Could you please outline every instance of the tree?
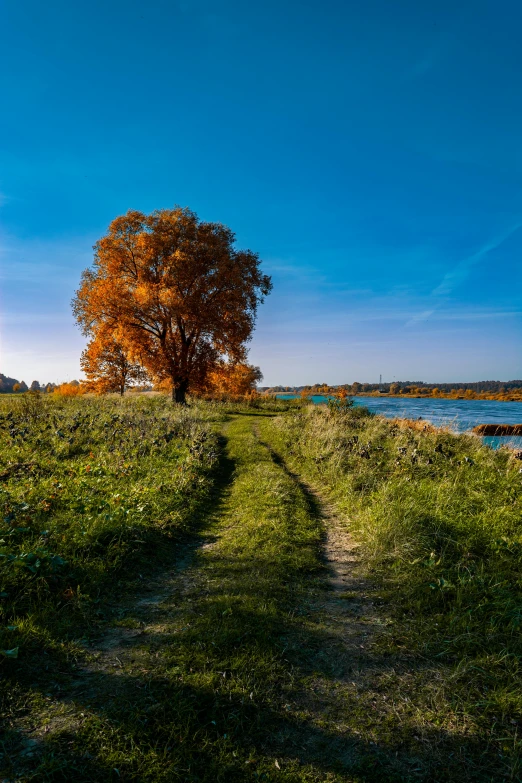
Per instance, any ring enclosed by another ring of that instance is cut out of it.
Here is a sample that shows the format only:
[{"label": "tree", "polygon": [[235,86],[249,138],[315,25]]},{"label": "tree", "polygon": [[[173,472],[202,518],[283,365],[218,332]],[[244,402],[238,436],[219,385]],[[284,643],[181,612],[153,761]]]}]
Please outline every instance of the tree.
[{"label": "tree", "polygon": [[12,390],[15,393],[17,393],[21,391],[21,384],[17,382],[13,385]]},{"label": "tree", "polygon": [[54,387],[53,394],[63,397],[74,397],[79,396],[84,394],[87,390],[84,385],[82,385],[78,382],[73,381],[71,382],[66,382]]},{"label": "tree", "polygon": [[259,367],[252,366],[245,363],[230,364],[225,362],[219,362],[215,368],[208,375],[208,381],[209,391],[234,396],[245,396],[254,392],[258,383],[262,380],[263,376]]},{"label": "tree", "polygon": [[399,394],[400,390],[400,386],[398,382],[394,382],[390,384],[389,391],[390,394],[395,395]]},{"label": "tree", "polygon": [[126,386],[132,382],[144,382],[148,380],[147,374],[141,365],[131,360],[127,352],[118,341],[111,336],[100,333],[97,338],[91,341],[81,355],[80,365],[87,378],[88,386],[99,393],[118,392],[123,396]]},{"label": "tree", "polygon": [[39,391],[41,390],[40,383],[36,380],[35,380],[31,383],[30,388],[30,390],[33,391]]},{"label": "tree", "polygon": [[28,387],[26,383],[22,380],[19,385],[20,386],[20,390],[21,392],[25,392],[28,391]]},{"label": "tree", "polygon": [[205,377],[218,360],[226,357],[234,364],[246,360],[245,344],[251,337],[258,305],[271,290],[271,278],[261,273],[259,257],[249,250],[235,250],[233,232],[223,224],[203,222],[190,209],[177,207],[171,210],[158,210],[149,215],[132,210],[110,223],[107,235],[96,243],[93,267],[84,271],[73,305],[74,314],[84,333],[94,339],[101,329],[112,333],[120,339],[131,356],[140,356],[144,366],[157,381],[167,380],[171,383],[173,400],[184,404],[187,391],[192,387],[204,384]]},{"label": "tree", "polygon": [[1,390],[8,393],[13,391],[13,387],[16,383],[20,383],[16,379],[10,378],[0,373]]}]

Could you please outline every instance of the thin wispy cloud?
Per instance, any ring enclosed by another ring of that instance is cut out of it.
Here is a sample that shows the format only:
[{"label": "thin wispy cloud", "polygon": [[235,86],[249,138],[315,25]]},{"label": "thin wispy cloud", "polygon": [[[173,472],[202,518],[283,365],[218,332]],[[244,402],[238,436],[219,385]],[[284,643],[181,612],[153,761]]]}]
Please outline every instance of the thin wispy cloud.
[{"label": "thin wispy cloud", "polygon": [[424,46],[422,54],[413,64],[408,74],[413,79],[422,77],[429,72],[447,63],[454,51],[459,45],[462,25],[466,23],[465,16],[456,8],[452,10],[452,17],[451,24],[447,24],[442,30],[439,26],[438,31],[433,34],[431,41]]},{"label": "thin wispy cloud", "polygon": [[67,264],[58,264],[46,263],[39,261],[20,261],[12,257],[6,260],[0,259],[0,280],[15,282],[37,282],[46,281],[53,277],[59,276],[63,280],[64,274],[74,279],[78,279],[78,273],[73,270],[68,269]]},{"label": "thin wispy cloud", "polygon": [[[430,296],[431,306],[416,313],[405,322],[404,328],[410,328],[433,317],[441,308],[444,302],[459,286],[463,285],[472,273],[475,266],[491,252],[498,248],[518,231],[522,226],[522,220],[519,219],[503,232],[484,244],[479,250],[463,259],[445,274],[439,285],[432,290]],[[482,313],[450,313],[444,312],[438,317],[445,319],[472,320],[470,319],[496,317],[494,311]],[[517,311],[513,312],[509,310],[505,312],[499,311],[498,317],[505,317],[512,314],[518,315]]]},{"label": "thin wispy cloud", "polygon": [[32,350],[21,350],[16,352],[4,351],[3,354],[4,358],[8,359],[15,358],[19,359],[21,357],[33,359],[40,361],[42,360],[57,359],[66,357],[69,358],[77,358],[77,351],[75,350],[52,352],[48,353]]},{"label": "thin wispy cloud", "polygon": [[432,309],[415,314],[405,324],[406,327],[410,327],[416,325],[421,322],[429,319],[433,315],[435,311]]},{"label": "thin wispy cloud", "polygon": [[517,222],[504,232],[482,246],[477,252],[461,261],[451,270],[445,275],[441,282],[432,292],[432,296],[441,297],[449,295],[458,286],[465,282],[471,273],[475,265],[479,262],[489,253],[499,247],[519,230],[522,226],[522,220],[517,220]]},{"label": "thin wispy cloud", "polygon": [[315,334],[327,339],[330,334],[335,340],[344,335],[349,336],[349,343],[353,345],[354,335],[364,331],[371,333],[378,331],[381,342],[388,333],[400,334],[403,340],[405,327],[416,327],[410,331],[426,330],[428,323],[431,331],[443,329],[445,323],[456,324],[452,328],[462,329],[466,324],[479,323],[485,321],[505,323],[507,319],[514,319],[522,317],[522,310],[513,307],[476,308],[465,306],[448,309],[428,307],[421,299],[412,297],[409,303],[390,297],[383,297],[350,309],[332,303],[327,312],[323,309],[329,305],[326,299],[318,311],[300,311],[294,307],[290,307],[284,312],[278,312],[276,319],[268,313],[261,314],[258,327],[259,333],[265,336],[298,335],[311,339]]},{"label": "thin wispy cloud", "polygon": [[92,247],[93,241],[91,237],[70,237],[42,240],[37,238],[22,240],[16,237],[3,235],[0,239],[0,280],[10,283],[42,283],[50,280],[71,285],[78,280],[81,270],[92,263]]},{"label": "thin wispy cloud", "polygon": [[67,312],[5,312],[0,315],[0,322],[3,326],[24,325],[22,326],[49,324],[74,324],[74,319],[71,312]]}]

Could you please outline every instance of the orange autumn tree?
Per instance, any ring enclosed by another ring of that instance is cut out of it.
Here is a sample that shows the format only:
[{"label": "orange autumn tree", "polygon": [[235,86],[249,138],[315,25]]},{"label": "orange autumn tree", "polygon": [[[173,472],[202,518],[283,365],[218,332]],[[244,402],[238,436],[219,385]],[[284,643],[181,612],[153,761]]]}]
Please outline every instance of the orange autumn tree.
[{"label": "orange autumn tree", "polygon": [[224,357],[233,363],[245,362],[246,345],[252,334],[258,305],[271,290],[271,278],[261,273],[258,255],[249,250],[237,250],[234,246],[235,236],[229,228],[219,223],[202,222],[190,209],[177,207],[170,210],[158,210],[148,215],[132,210],[112,221],[106,235],[96,243],[94,265],[84,272],[73,305],[74,314],[85,335],[95,338],[101,331],[122,335],[125,349],[133,356],[139,355],[144,367],[157,382],[167,381],[171,387],[173,400],[183,404],[190,388],[203,388],[208,372]]},{"label": "orange autumn tree", "polygon": [[233,364],[221,361],[208,373],[207,382],[207,387],[209,392],[230,396],[245,396],[253,393],[256,389],[256,385],[262,380],[263,376],[259,367],[243,363],[239,363]]},{"label": "orange autumn tree", "polygon": [[53,390],[53,394],[54,394],[60,397],[75,397],[83,395],[87,390],[84,384],[81,384],[77,381],[73,381],[71,382],[65,382],[56,386]]},{"label": "orange autumn tree", "polygon": [[81,354],[80,365],[87,378],[87,387],[99,393],[118,392],[123,396],[126,386],[132,383],[140,383],[148,380],[147,373],[139,363],[132,361],[127,351],[113,336],[100,333],[96,339],[91,340],[87,347]]}]

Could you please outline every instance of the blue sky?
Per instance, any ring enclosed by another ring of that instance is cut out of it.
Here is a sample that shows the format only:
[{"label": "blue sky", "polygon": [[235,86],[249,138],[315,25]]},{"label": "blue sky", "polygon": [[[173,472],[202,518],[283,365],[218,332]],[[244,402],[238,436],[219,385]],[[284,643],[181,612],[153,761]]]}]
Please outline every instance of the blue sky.
[{"label": "blue sky", "polygon": [[0,0],[0,240],[1,372],[25,380],[58,381],[79,376],[79,357],[84,341],[73,322],[69,304],[82,271],[92,260],[92,245],[113,218],[131,208],[147,211],[176,204],[192,207],[203,219],[225,222],[237,233],[238,245],[258,251],[275,289],[261,309],[249,357],[264,370],[266,384],[333,383],[401,379],[439,381],[522,378],[522,7],[519,2],[460,2],[406,0],[353,2],[265,0],[261,3],[200,0],[84,0],[68,1]]}]

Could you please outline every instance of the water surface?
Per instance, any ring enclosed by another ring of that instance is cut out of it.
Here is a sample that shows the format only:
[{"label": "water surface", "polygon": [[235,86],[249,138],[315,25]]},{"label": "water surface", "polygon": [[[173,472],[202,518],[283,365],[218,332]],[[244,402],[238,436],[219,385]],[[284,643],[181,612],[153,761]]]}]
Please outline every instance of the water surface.
[{"label": "water surface", "polygon": [[[389,418],[423,419],[437,426],[447,426],[457,432],[465,432],[480,424],[522,424],[522,402],[507,402],[492,400],[463,400],[428,398],[375,397],[357,396],[353,398],[355,405],[362,405],[374,412]],[[522,437],[514,436],[504,437],[485,437],[483,441],[496,449],[500,445],[511,445],[517,448],[522,448]],[[321,395],[315,395],[309,398],[315,404],[327,403],[328,397]],[[297,394],[277,394],[281,398],[298,398]]]}]

